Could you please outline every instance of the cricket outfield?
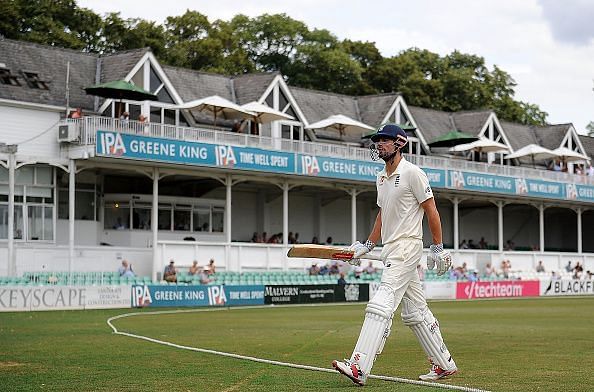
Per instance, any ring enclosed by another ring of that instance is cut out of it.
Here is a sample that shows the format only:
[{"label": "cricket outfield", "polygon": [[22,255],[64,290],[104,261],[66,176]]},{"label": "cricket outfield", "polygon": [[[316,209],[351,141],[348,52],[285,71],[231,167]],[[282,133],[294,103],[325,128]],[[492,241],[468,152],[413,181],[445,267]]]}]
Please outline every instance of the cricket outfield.
[{"label": "cricket outfield", "polygon": [[[339,374],[290,368],[166,346],[131,337],[114,334],[106,322],[111,317],[127,313],[124,309],[115,310],[0,313],[0,384],[5,391],[51,390],[56,391],[169,391],[332,391],[357,387]],[[594,385],[594,340],[591,335],[594,322],[594,297],[564,298],[431,302],[431,308],[441,324],[444,337],[460,369],[459,373],[441,383],[497,391],[583,391]],[[332,360],[350,356],[363,319],[364,304],[351,305],[301,306],[188,310],[178,313],[150,314],[116,319],[112,323],[120,331],[179,345],[328,369]],[[428,363],[412,332],[401,323],[397,312],[392,333],[373,370],[374,374],[412,379],[427,371]],[[376,391],[438,391],[434,388],[370,379],[365,389]]]}]

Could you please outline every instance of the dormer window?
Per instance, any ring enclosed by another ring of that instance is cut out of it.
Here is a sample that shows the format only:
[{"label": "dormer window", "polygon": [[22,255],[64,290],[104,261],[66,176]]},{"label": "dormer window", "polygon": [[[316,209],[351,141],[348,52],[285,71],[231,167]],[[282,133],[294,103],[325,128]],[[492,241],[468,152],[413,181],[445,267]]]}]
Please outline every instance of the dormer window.
[{"label": "dormer window", "polygon": [[21,85],[19,81],[18,80],[16,75],[12,75],[9,69],[8,68],[0,67],[0,83],[8,85],[19,86]]},{"label": "dormer window", "polygon": [[30,88],[46,90],[49,90],[49,85],[48,87],[49,82],[41,80],[40,79],[37,73],[33,72],[25,71],[23,69],[22,73],[27,83]]}]

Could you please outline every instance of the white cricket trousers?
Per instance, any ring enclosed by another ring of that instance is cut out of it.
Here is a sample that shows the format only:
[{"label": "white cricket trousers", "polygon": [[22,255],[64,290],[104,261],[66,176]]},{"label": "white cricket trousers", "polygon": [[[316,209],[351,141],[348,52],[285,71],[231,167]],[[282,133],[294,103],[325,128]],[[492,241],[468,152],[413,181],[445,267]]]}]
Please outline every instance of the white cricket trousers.
[{"label": "white cricket trousers", "polygon": [[422,240],[416,239],[401,239],[392,244],[387,244],[382,251],[382,256],[386,258],[385,267],[382,274],[381,284],[389,285],[394,291],[394,311],[398,306],[404,297],[410,299],[416,306],[419,310],[424,311],[427,305],[419,275],[418,276],[417,266],[421,260],[423,252],[423,244]]}]

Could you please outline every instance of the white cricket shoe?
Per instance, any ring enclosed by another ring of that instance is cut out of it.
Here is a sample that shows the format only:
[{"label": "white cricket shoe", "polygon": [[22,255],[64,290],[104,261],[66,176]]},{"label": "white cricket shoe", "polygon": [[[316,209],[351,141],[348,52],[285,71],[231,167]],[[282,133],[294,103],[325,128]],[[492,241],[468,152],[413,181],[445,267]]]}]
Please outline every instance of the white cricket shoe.
[{"label": "white cricket shoe", "polygon": [[453,368],[449,370],[445,370],[441,368],[430,360],[431,366],[429,373],[419,376],[419,379],[425,381],[433,381],[455,374],[458,370],[454,362]]},{"label": "white cricket shoe", "polygon": [[364,386],[366,381],[367,376],[360,368],[358,364],[349,360],[345,359],[344,361],[333,360],[332,365],[337,371],[351,379],[354,383],[360,386]]}]

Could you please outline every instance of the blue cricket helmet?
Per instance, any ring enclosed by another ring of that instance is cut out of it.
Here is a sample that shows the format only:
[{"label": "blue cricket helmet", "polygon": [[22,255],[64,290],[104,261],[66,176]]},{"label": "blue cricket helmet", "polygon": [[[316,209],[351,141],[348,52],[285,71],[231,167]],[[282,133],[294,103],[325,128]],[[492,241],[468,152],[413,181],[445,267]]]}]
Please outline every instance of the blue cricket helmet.
[{"label": "blue cricket helmet", "polygon": [[407,139],[407,134],[402,128],[395,124],[391,123],[387,123],[380,126],[375,134],[370,137],[373,142],[377,142],[380,137],[385,137],[393,139],[398,141],[404,139],[405,142]]}]

